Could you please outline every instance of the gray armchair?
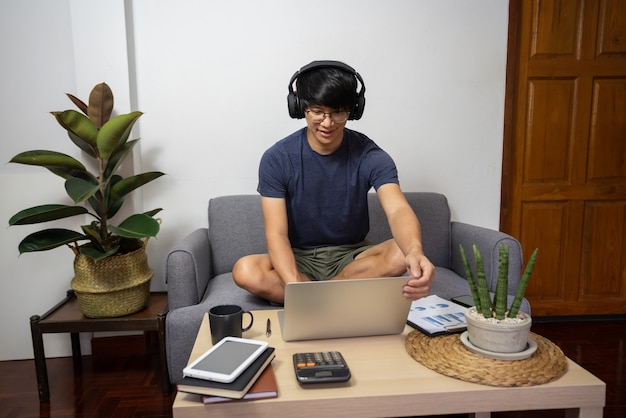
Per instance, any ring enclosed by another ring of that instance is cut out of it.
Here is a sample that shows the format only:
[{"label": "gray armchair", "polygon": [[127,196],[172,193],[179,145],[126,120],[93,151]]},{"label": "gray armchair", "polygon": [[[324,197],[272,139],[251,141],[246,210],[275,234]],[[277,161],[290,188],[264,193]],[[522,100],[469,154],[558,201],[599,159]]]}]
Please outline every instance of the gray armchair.
[{"label": "gray armchair", "polygon": [[[166,277],[168,288],[169,310],[166,320],[166,344],[170,379],[175,382],[182,377],[182,370],[187,363],[203,316],[213,306],[221,304],[237,304],[248,310],[271,309],[276,307],[268,302],[238,287],[233,281],[231,271],[235,262],[244,255],[266,252],[263,222],[259,195],[234,195],[211,199],[208,208],[208,227],[195,230],[172,248],[167,258]],[[509,235],[490,229],[450,221],[450,212],[446,197],[437,193],[411,192],[404,194],[421,221],[424,251],[436,267],[436,277],[431,292],[447,299],[455,296],[470,294],[458,248],[461,244],[468,252],[475,243],[483,254],[490,291],[495,291],[497,276],[498,249],[501,242],[510,246],[509,295],[509,304],[519,284],[522,262],[522,255],[520,243]],[[391,232],[376,194],[369,195],[370,222],[369,240],[375,243],[391,238]],[[530,313],[529,303],[524,299],[522,306],[523,311]]]}]

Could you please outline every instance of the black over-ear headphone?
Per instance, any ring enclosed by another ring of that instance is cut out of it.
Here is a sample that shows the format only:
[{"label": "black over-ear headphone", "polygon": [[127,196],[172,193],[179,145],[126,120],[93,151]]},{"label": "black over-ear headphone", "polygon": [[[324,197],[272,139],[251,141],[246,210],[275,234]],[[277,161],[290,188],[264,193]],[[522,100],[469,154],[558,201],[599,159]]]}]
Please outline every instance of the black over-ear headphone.
[{"label": "black over-ear headphone", "polygon": [[344,63],[337,61],[315,61],[299,69],[291,78],[288,88],[289,92],[287,97],[289,114],[291,118],[300,119],[304,118],[304,110],[301,105],[297,92],[293,88],[293,84],[300,75],[311,70],[323,68],[335,68],[351,73],[357,80],[362,85],[357,95],[356,105],[349,116],[349,120],[359,120],[363,115],[365,103],[365,86],[362,78],[355,69]]}]

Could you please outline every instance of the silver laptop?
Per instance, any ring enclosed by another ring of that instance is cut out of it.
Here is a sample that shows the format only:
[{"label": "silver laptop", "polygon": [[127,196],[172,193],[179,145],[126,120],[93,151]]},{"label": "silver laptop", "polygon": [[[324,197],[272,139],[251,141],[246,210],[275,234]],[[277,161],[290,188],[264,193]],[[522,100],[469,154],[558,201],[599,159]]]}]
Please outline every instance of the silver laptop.
[{"label": "silver laptop", "polygon": [[411,277],[387,277],[379,278],[301,282],[286,284],[284,310],[278,312],[282,336],[285,341],[293,341],[393,334],[401,333],[405,327],[411,302],[402,295],[402,288]]}]

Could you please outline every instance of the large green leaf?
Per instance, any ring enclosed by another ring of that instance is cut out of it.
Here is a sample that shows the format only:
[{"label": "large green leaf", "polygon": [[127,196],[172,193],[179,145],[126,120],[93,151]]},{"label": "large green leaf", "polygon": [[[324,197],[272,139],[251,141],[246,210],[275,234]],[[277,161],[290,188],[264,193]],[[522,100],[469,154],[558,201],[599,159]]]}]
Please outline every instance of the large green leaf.
[{"label": "large green leaf", "polygon": [[132,191],[153,180],[165,174],[163,172],[148,172],[128,177],[121,180],[117,182],[111,186],[111,201],[115,201],[126,195]]},{"label": "large green leaf", "polygon": [[65,229],[46,229],[29,235],[21,241],[18,247],[20,254],[28,252],[43,251],[52,249],[67,244],[81,240],[87,239],[87,237],[77,232]]},{"label": "large green leaf", "polygon": [[100,83],[93,88],[90,94],[89,101],[89,105],[87,111],[88,116],[97,128],[101,128],[109,119],[113,110],[114,102],[113,94],[109,86],[105,83]]},{"label": "large green leaf", "polygon": [[127,238],[140,238],[153,237],[158,234],[160,227],[159,222],[150,216],[143,214],[133,214],[125,220],[117,227],[109,226],[109,230],[116,235]]},{"label": "large green leaf", "polygon": [[528,283],[536,262],[538,251],[537,247],[533,252],[521,278],[520,283],[516,292],[515,297],[508,314],[509,317],[514,318],[517,316],[521,303],[526,291]]},{"label": "large green leaf", "polygon": [[101,248],[103,241],[107,238],[100,236],[101,229],[99,222],[94,221],[87,225],[82,225],[81,228],[84,233],[90,240],[92,245],[95,245]]},{"label": "large green leaf", "polygon": [[496,319],[500,320],[504,319],[507,308],[508,290],[508,278],[509,256],[509,246],[501,243],[499,247],[498,278],[494,299],[494,311]]},{"label": "large green leaf", "polygon": [[477,281],[474,276],[463,246],[461,244],[459,245],[461,257],[469,287],[476,307],[477,311],[482,312],[481,303],[481,299],[478,292]]},{"label": "large green leaf", "polygon": [[78,178],[69,178],[65,183],[65,188],[68,194],[74,201],[76,203],[82,202],[88,199],[96,193],[99,189],[99,185],[95,183]]},{"label": "large green leaf", "polygon": [[124,160],[133,147],[138,143],[139,139],[133,139],[135,140],[128,141],[122,146],[113,153],[107,163],[104,172],[104,177],[105,181],[113,175],[117,170],[120,165]]},{"label": "large green leaf", "polygon": [[[104,191],[106,195],[104,199],[105,203],[105,207],[101,209],[104,210],[104,214],[100,216],[105,216],[111,219],[121,208],[125,200],[124,198],[113,200],[111,197],[111,189],[113,185],[123,179],[120,175],[115,174],[109,179],[109,183]],[[100,194],[99,193],[94,196],[99,198]],[[102,210],[98,209],[98,213]]]},{"label": "large green leaf", "polygon": [[114,152],[126,142],[134,124],[138,118],[142,115],[142,112],[131,112],[131,113],[119,115],[105,123],[99,131],[97,135],[97,147],[100,155],[104,160],[108,160]]},{"label": "large green leaf", "polygon": [[70,206],[58,204],[49,204],[32,207],[19,212],[9,219],[9,225],[18,225],[33,224],[55,220],[82,214],[88,213],[86,208],[79,206]]},{"label": "large green leaf", "polygon": [[71,168],[61,167],[47,167],[51,172],[65,179],[66,180],[73,177],[82,179],[86,181],[97,182],[96,177],[88,171],[75,169]]},{"label": "large green leaf", "polygon": [[65,154],[53,151],[43,150],[34,150],[23,152],[13,157],[10,162],[15,163],[40,166],[48,168],[71,169],[76,169],[86,171],[86,169],[83,164],[74,158]]},{"label": "large green leaf", "polygon": [[92,258],[96,261],[98,261],[112,255],[116,254],[119,248],[120,247],[116,247],[106,252],[102,252],[94,248],[90,247],[80,247],[79,252],[82,254]]},{"label": "large green leaf", "polygon": [[68,131],[72,132],[79,137],[95,148],[97,143],[98,129],[90,119],[85,115],[74,110],[67,110],[62,112],[51,112],[62,126]]},{"label": "large green leaf", "polygon": [[83,151],[87,153],[90,156],[95,159],[97,158],[96,152],[97,150],[86,141],[85,141],[77,135],[70,131],[68,131],[68,135],[72,142],[77,146]]},{"label": "large green leaf", "polygon": [[163,209],[161,208],[157,208],[143,213],[149,216],[153,217]]},{"label": "large green leaf", "polygon": [[478,291],[481,302],[480,302],[482,313],[485,318],[491,318],[492,306],[486,280],[486,276],[483,259],[481,254],[477,246],[474,244],[472,245],[476,266],[477,279],[477,283]]},{"label": "large green leaf", "polygon": [[109,201],[106,214],[109,219],[115,216],[119,210],[120,210],[124,203],[125,199],[124,197],[121,198],[115,201]]}]

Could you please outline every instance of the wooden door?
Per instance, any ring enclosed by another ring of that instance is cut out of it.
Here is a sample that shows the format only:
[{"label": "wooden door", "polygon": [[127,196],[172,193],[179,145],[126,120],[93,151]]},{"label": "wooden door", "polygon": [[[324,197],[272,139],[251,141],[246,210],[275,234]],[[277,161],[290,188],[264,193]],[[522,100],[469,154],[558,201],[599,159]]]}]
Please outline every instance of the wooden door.
[{"label": "wooden door", "polygon": [[626,313],[626,0],[510,0],[510,18],[502,193],[501,229],[520,239],[527,258],[536,246],[540,249],[537,265],[527,292],[534,315],[561,315]]}]

